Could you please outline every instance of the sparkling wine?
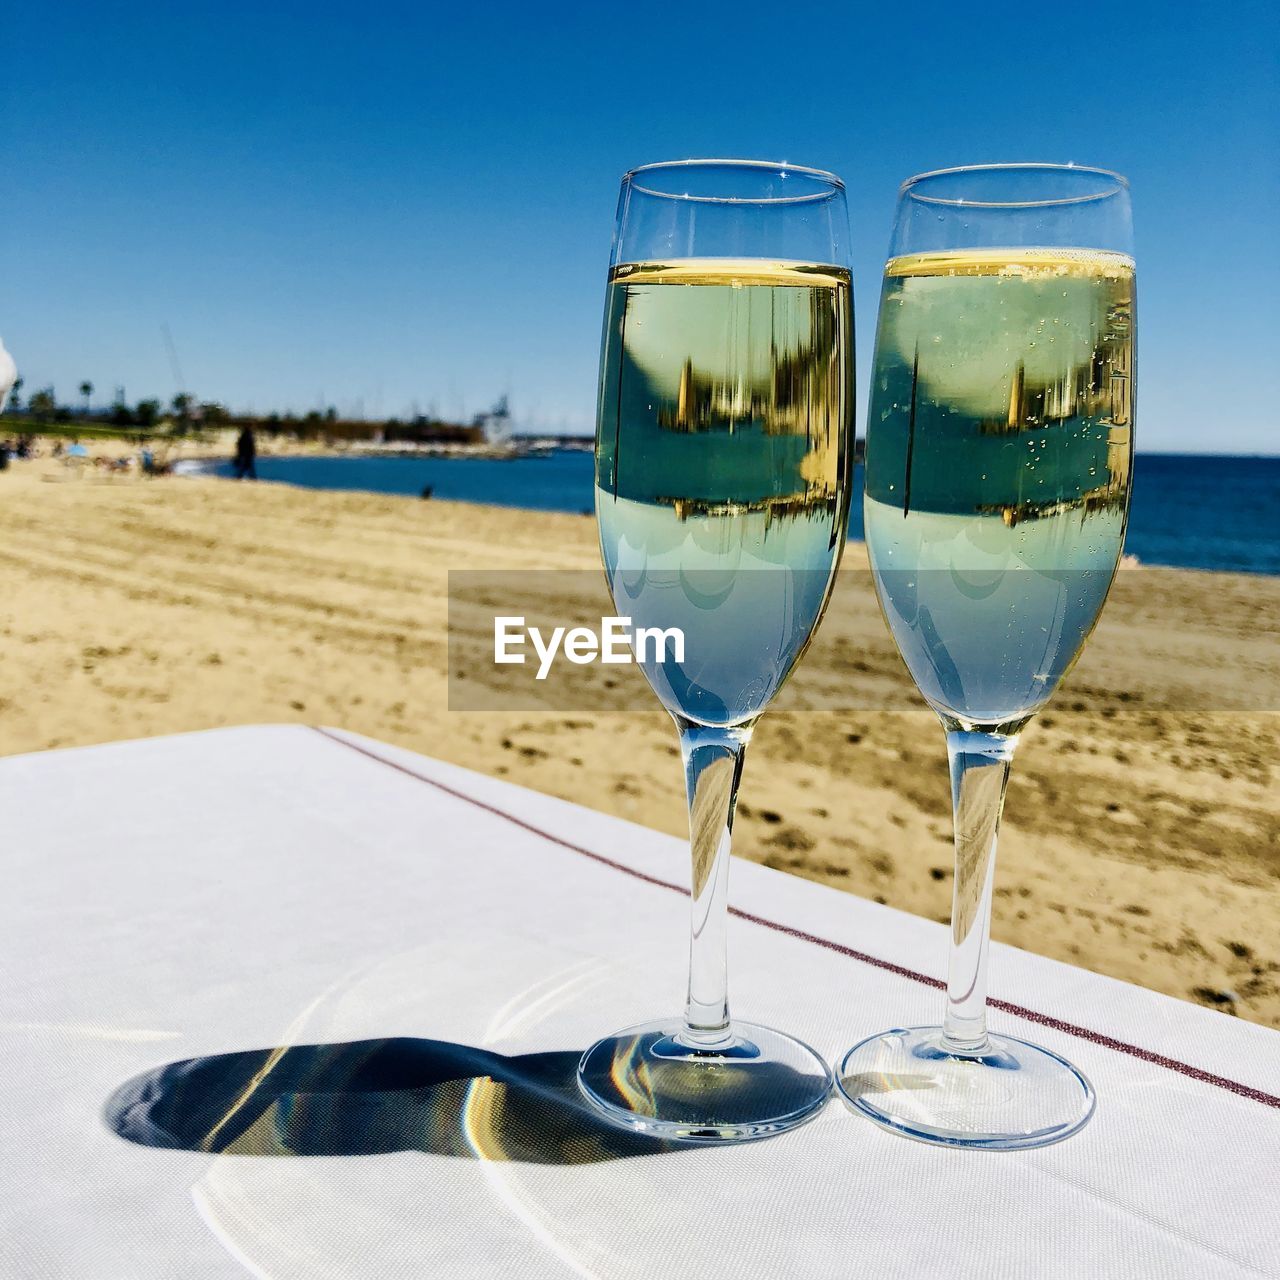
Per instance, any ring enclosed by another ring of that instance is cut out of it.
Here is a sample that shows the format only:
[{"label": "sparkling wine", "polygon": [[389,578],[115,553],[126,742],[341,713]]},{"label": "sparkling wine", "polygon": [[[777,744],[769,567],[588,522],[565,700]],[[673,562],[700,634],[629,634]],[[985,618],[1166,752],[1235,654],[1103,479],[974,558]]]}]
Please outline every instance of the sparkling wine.
[{"label": "sparkling wine", "polygon": [[866,460],[865,524],[868,548],[884,613],[913,677],[930,703],[952,726],[1010,732],[1042,705],[1074,661],[1097,620],[1119,560],[1126,525],[1132,458],[1134,343],[1134,276],[1132,260],[1120,254],[1066,249],[993,249],[897,257],[886,268],[873,375]]},{"label": "sparkling wine", "polygon": [[847,522],[850,459],[846,445],[852,396],[850,279],[841,267],[758,260],[705,259],[616,266],[608,284],[599,404],[596,504],[604,562],[618,611],[639,626],[679,627],[685,634],[685,659],[641,664],[665,706],[688,719],[710,725],[747,724],[761,712],[800,658],[826,605]]}]

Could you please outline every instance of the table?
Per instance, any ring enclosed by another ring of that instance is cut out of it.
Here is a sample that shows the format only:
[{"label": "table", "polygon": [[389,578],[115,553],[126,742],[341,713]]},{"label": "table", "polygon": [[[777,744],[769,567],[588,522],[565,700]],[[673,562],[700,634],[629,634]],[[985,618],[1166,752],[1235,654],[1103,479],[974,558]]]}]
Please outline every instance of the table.
[{"label": "table", "polygon": [[[0,763],[5,889],[0,928],[0,1275],[101,1280],[262,1276],[273,1280],[425,1277],[882,1277],[1251,1277],[1280,1275],[1280,1034],[999,944],[992,951],[993,1024],[1064,1052],[1093,1079],[1101,1101],[1092,1124],[1068,1143],[1020,1154],[939,1150],[886,1134],[833,1101],[815,1122],[781,1138],[727,1149],[665,1148],[601,1126],[580,1110],[572,1084],[576,1056],[596,1035],[679,1007],[685,957],[687,854],[680,840],[345,732],[272,725],[14,757]],[[941,926],[752,864],[736,862],[731,879],[734,1010],[793,1031],[831,1057],[871,1030],[935,1019],[946,934]]]}]

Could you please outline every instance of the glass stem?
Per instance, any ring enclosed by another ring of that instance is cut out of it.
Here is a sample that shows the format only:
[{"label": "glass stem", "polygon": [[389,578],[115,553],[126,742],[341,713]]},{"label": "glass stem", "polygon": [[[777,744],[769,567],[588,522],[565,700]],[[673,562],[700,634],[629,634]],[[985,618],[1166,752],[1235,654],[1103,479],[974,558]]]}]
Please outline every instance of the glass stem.
[{"label": "glass stem", "polygon": [[986,970],[998,831],[1009,773],[1018,737],[973,731],[949,730],[947,735],[954,817],[955,867],[946,1011],[943,1030],[943,1047],[949,1051],[964,1054],[980,1054],[987,1046],[986,1015]]},{"label": "glass stem", "polygon": [[694,1048],[715,1048],[730,1040],[727,976],[727,892],[732,826],[746,747],[751,737],[751,727],[717,728],[695,724],[676,717],[686,775],[692,866],[690,966],[685,1026],[680,1039]]}]

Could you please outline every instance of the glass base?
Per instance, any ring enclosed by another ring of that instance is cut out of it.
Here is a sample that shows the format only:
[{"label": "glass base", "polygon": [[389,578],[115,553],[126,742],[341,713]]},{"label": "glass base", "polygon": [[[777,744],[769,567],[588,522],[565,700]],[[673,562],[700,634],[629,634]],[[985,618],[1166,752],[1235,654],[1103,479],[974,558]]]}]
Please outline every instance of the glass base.
[{"label": "glass base", "polygon": [[971,1055],[952,1052],[943,1047],[940,1026],[891,1030],[867,1039],[852,1047],[841,1062],[836,1086],[850,1107],[896,1133],[938,1145],[1007,1150],[1038,1147],[1061,1141],[1081,1129],[1092,1116],[1096,1100],[1092,1085],[1076,1067],[1050,1051],[1008,1036],[990,1036],[985,1051]]},{"label": "glass base", "polygon": [[584,1098],[609,1120],[628,1129],[664,1138],[703,1143],[742,1141],[767,1137],[791,1129],[816,1116],[831,1095],[832,1075],[824,1060],[808,1045],[769,1028],[735,1021],[723,1043],[703,1048],[683,1039],[684,1022],[675,1019],[635,1026],[600,1041],[585,1052],[578,1067],[578,1083]]}]

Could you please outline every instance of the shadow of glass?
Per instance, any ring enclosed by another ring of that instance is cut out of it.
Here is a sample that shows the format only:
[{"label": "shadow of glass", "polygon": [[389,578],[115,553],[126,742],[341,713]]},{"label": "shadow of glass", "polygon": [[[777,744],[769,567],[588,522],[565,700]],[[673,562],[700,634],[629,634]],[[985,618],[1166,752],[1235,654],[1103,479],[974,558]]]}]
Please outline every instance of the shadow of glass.
[{"label": "shadow of glass", "polygon": [[379,1154],[416,1151],[466,1158],[546,1164],[580,1164],[667,1152],[679,1145],[607,1125],[582,1101],[576,1084],[577,1052],[562,1051],[510,1056],[456,1043],[410,1038],[393,1038],[237,1052],[171,1063],[130,1080],[114,1092],[103,1111],[107,1126],[125,1140],[150,1147],[241,1155],[287,1157]]}]

